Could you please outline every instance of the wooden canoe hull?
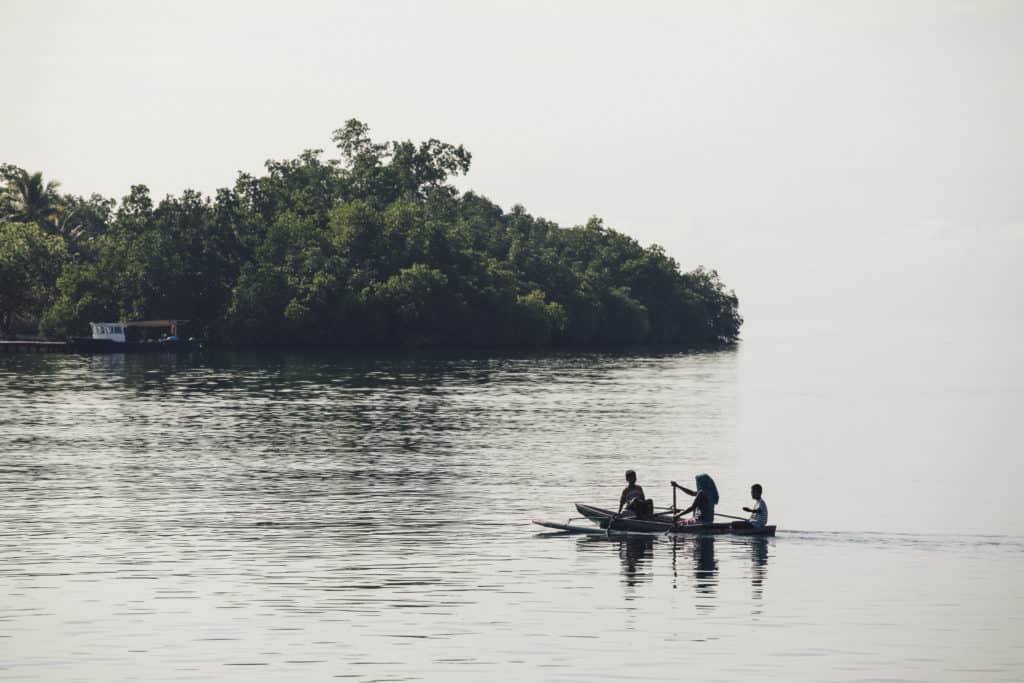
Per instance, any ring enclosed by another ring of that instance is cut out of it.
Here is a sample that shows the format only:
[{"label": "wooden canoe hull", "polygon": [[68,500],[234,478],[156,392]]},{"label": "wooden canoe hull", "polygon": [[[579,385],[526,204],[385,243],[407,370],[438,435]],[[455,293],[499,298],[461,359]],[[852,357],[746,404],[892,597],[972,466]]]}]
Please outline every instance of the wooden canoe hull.
[{"label": "wooden canoe hull", "polygon": [[774,536],[776,527],[772,525],[761,527],[747,527],[730,523],[696,524],[675,524],[668,514],[656,515],[654,519],[646,520],[631,518],[620,518],[612,511],[577,502],[576,507],[580,514],[597,524],[602,529],[617,531],[626,531],[650,533],[697,534],[726,534],[752,536]]}]

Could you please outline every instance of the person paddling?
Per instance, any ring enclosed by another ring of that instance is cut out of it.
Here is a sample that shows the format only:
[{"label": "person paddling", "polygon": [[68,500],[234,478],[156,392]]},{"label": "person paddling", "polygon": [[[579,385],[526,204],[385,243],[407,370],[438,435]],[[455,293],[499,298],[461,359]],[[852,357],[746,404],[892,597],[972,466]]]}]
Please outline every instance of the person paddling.
[{"label": "person paddling", "polygon": [[762,527],[767,525],[768,513],[767,506],[763,498],[763,488],[760,484],[756,483],[751,486],[751,496],[755,501],[752,507],[744,507],[743,510],[752,514],[748,520],[753,526]]},{"label": "person paddling", "polygon": [[768,515],[767,506],[762,496],[763,489],[760,484],[756,483],[751,486],[751,496],[755,502],[751,507],[742,507],[743,510],[750,513],[750,517],[747,521],[733,522],[733,528],[761,528],[767,525]]},{"label": "person paddling", "polygon": [[[694,496],[694,501],[691,506],[675,514],[676,522],[684,524],[711,524],[714,520],[714,509],[719,500],[719,496],[716,485],[710,475],[703,473],[695,477],[696,490],[691,490],[672,480],[671,485],[689,495]],[[693,518],[689,520],[681,520],[680,518],[693,511]]]}]

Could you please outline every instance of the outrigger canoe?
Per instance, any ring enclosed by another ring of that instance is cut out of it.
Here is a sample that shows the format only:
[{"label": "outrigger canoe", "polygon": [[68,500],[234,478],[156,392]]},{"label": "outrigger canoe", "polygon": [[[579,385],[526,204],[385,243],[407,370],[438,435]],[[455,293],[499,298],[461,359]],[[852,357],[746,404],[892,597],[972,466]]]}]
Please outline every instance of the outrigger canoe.
[{"label": "outrigger canoe", "polygon": [[649,520],[618,517],[614,512],[577,502],[576,508],[584,517],[597,524],[599,528],[588,527],[535,520],[535,524],[572,533],[581,533],[600,534],[609,532],[658,534],[663,533],[699,535],[708,534],[726,534],[750,536],[775,536],[776,525],[769,525],[762,527],[749,527],[735,526],[730,523],[724,523],[677,525],[670,514],[660,514]]}]

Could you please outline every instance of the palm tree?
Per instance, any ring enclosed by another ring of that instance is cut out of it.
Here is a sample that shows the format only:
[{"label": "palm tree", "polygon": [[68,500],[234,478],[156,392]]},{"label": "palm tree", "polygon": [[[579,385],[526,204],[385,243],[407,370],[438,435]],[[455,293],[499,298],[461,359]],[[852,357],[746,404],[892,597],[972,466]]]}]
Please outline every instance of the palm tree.
[{"label": "palm tree", "polygon": [[75,216],[75,210],[68,210],[58,191],[61,184],[57,181],[44,182],[41,172],[30,174],[23,169],[10,165],[4,165],[0,170],[0,174],[6,182],[6,187],[1,189],[0,205],[3,209],[3,218],[15,222],[34,222],[46,231],[63,237],[70,249],[75,250],[79,241],[85,237],[85,230]]},{"label": "palm tree", "polygon": [[59,182],[51,181],[44,183],[41,172],[30,174],[23,169],[15,167],[7,167],[4,174],[6,182],[5,193],[9,212],[6,219],[17,222],[34,222],[51,232],[59,232],[60,224],[59,219],[61,199],[58,192]]}]

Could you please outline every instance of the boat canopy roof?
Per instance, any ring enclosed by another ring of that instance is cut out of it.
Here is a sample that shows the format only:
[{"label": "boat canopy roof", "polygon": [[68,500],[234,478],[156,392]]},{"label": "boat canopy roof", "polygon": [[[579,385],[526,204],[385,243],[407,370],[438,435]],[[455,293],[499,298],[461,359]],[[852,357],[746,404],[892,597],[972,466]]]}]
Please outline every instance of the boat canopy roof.
[{"label": "boat canopy roof", "polygon": [[130,321],[123,323],[126,327],[150,328],[167,327],[172,327],[190,322],[187,320],[177,320],[170,319],[166,320]]}]

